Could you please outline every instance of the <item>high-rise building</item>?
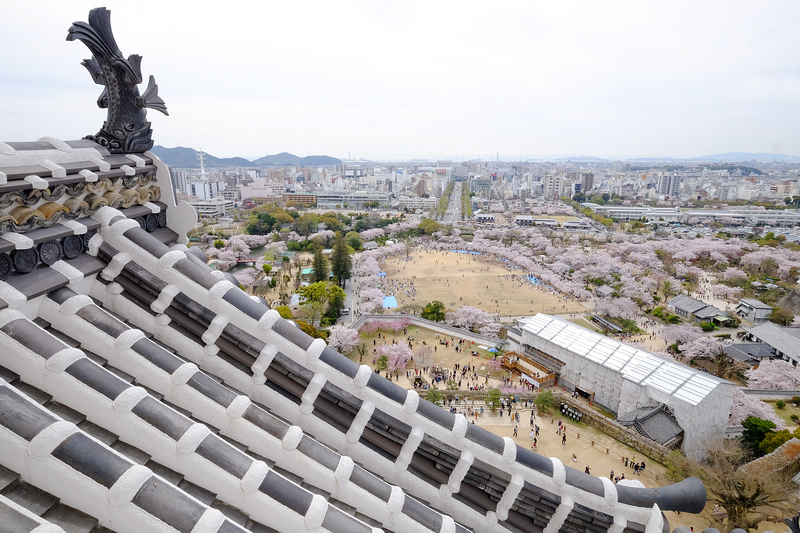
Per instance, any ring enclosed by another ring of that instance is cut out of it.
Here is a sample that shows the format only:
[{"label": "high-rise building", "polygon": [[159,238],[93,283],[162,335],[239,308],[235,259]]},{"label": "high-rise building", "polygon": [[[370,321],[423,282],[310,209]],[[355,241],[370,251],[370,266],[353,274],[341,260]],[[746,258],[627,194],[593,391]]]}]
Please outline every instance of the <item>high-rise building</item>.
[{"label": "high-rise building", "polygon": [[682,180],[681,176],[676,173],[660,173],[658,177],[657,188],[659,194],[672,197],[678,196]]},{"label": "high-rise building", "polygon": [[543,197],[551,199],[556,199],[560,197],[564,183],[564,176],[560,174],[557,175],[549,174],[542,178],[543,190]]},{"label": "high-rise building", "polygon": [[174,189],[178,191],[181,194],[187,194],[187,172],[182,170],[177,170],[170,168],[171,179]]},{"label": "high-rise building", "polygon": [[594,187],[594,181],[595,177],[594,173],[590,172],[581,173],[580,180],[581,178],[581,191],[585,193],[591,191]]}]

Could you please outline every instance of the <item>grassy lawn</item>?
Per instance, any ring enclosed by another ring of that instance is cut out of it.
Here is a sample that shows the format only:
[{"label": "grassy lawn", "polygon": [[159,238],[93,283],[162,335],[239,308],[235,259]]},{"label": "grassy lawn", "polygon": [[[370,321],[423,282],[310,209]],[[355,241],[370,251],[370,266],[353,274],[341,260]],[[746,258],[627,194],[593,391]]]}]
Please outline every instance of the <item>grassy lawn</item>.
[{"label": "grassy lawn", "polygon": [[791,419],[791,415],[794,414],[800,416],[800,406],[796,407],[792,407],[792,404],[790,400],[786,400],[786,407],[783,409],[778,409],[775,404],[776,403],[773,399],[768,401],[764,401],[768,404],[773,408],[776,414],[779,418],[783,419],[787,426],[797,426],[797,423]]}]

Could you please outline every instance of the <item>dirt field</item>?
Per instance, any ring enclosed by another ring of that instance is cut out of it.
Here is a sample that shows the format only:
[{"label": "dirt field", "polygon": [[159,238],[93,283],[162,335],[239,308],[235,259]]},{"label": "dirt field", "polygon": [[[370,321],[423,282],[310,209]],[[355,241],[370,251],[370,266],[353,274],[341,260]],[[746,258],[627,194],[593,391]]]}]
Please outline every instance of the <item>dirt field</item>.
[{"label": "dirt field", "polygon": [[[377,356],[377,352],[372,352],[381,345],[397,343],[404,344],[411,342],[411,349],[416,354],[420,348],[429,347],[433,350],[431,356],[433,365],[451,369],[457,363],[464,365],[469,364],[477,366],[485,366],[487,361],[494,356],[485,349],[476,344],[464,343],[456,350],[458,338],[450,335],[441,335],[437,337],[434,331],[414,326],[407,328],[407,334],[402,331],[396,334],[390,331],[361,335],[362,340],[366,343],[370,354],[369,361],[365,360],[361,363],[368,364],[374,368],[371,359]],[[412,383],[401,381],[400,385],[408,388]],[[478,357],[471,355],[473,351],[479,353]],[[440,341],[449,343],[447,345],[439,344]],[[408,367],[413,369],[413,363]],[[484,348],[492,348],[491,345]]]},{"label": "dirt field", "polygon": [[[421,306],[435,300],[443,302],[448,310],[456,310],[463,305],[470,305],[502,317],[530,315],[540,312],[560,314],[585,312],[586,308],[579,302],[543,285],[535,285],[521,278],[522,271],[508,268],[506,263],[473,255],[448,252],[414,250],[410,262],[403,255],[386,259],[382,267],[387,274],[383,287],[385,295],[395,295],[400,307],[415,304]],[[416,295],[411,291],[412,285]]]}]

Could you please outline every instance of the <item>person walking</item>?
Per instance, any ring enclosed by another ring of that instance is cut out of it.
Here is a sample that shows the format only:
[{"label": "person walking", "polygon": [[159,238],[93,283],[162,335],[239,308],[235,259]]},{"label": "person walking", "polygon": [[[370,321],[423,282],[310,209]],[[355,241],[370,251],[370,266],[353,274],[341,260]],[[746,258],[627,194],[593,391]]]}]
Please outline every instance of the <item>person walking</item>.
[{"label": "person walking", "polygon": [[610,477],[609,475],[611,481],[613,482],[614,480],[614,470],[612,469],[610,473]]},{"label": "person walking", "polygon": [[516,426],[514,426],[513,432],[513,436],[516,437],[518,436],[518,427]]},{"label": "person walking", "polygon": [[566,435],[565,433],[562,437],[562,445],[565,445],[566,443]]}]

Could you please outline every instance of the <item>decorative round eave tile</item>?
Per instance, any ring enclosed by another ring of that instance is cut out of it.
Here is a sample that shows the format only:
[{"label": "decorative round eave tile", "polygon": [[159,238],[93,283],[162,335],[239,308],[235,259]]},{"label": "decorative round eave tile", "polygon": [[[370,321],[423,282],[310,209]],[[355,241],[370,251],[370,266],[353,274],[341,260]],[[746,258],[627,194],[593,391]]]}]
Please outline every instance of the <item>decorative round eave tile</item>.
[{"label": "decorative round eave tile", "polygon": [[11,257],[8,253],[0,253],[0,280],[5,281],[9,277],[13,270],[13,261]]},{"label": "decorative round eave tile", "polygon": [[83,237],[83,244],[85,249],[89,249],[89,242],[93,236],[97,233],[97,229],[93,229],[86,232]]},{"label": "decorative round eave tile", "polygon": [[29,249],[13,250],[11,256],[15,269],[22,273],[29,273],[35,269],[39,261],[39,254],[35,248],[27,248]]},{"label": "decorative round eave tile", "polygon": [[145,228],[147,232],[152,232],[156,230],[159,226],[158,219],[157,215],[151,213],[145,216]]},{"label": "decorative round eave tile", "polygon": [[39,246],[39,254],[42,262],[46,265],[51,265],[60,260],[63,255],[62,245],[57,241],[53,240],[42,243]]},{"label": "decorative round eave tile", "polygon": [[68,259],[72,259],[78,256],[83,250],[83,237],[76,235],[70,235],[65,237],[62,244],[64,256]]}]

